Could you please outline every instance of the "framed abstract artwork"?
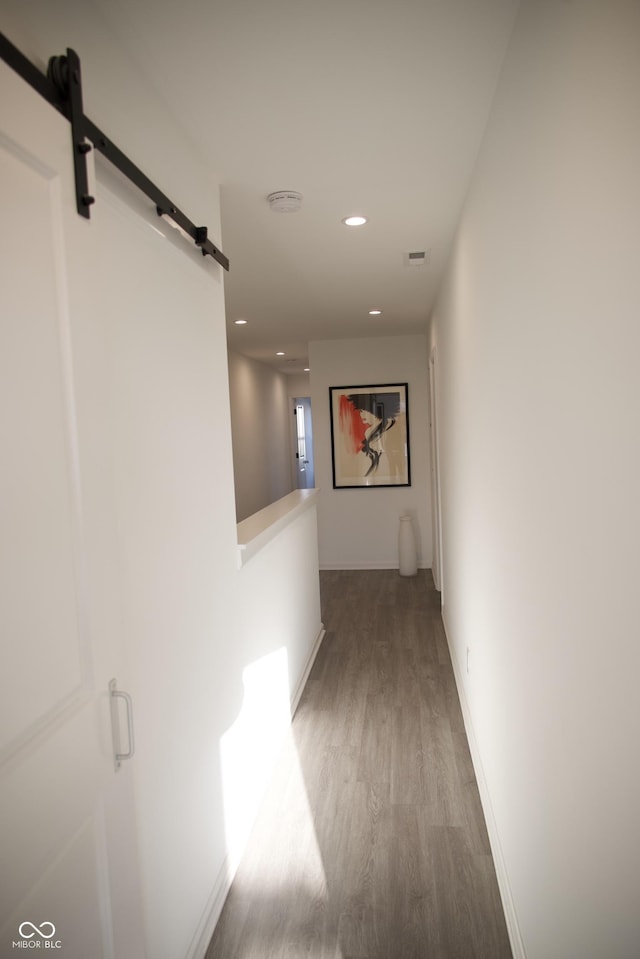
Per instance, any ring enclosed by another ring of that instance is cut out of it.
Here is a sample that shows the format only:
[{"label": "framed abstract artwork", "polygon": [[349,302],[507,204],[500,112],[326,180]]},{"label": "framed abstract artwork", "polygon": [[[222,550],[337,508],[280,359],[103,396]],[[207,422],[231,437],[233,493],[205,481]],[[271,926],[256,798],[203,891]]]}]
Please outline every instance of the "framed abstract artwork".
[{"label": "framed abstract artwork", "polygon": [[408,403],[408,383],[395,384],[329,387],[333,477],[333,488],[355,488],[411,486],[410,464]]}]

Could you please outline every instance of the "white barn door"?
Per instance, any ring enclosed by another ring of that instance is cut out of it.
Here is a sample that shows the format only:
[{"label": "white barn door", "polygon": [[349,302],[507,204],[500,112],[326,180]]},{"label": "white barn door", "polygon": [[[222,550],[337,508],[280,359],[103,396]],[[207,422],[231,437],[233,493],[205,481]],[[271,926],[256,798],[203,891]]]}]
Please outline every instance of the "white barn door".
[{"label": "white barn door", "polygon": [[[108,324],[99,294],[92,296],[92,272],[102,269],[86,252],[89,224],[76,214],[69,124],[4,64],[0,64],[0,459],[0,957],[19,954],[16,942],[40,943],[68,959],[137,959],[144,954],[130,768],[114,769],[108,686],[113,677],[126,690],[128,675],[123,652],[122,603],[111,457],[114,449],[107,392],[104,332]],[[121,752],[128,749],[126,709],[120,702]]]}]

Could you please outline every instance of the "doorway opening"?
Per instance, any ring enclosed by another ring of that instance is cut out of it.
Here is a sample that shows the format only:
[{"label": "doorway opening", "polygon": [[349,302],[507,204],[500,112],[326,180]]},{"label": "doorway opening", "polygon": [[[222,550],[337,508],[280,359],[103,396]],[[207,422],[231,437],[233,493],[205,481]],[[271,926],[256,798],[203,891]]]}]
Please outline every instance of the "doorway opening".
[{"label": "doorway opening", "polygon": [[292,440],[293,458],[292,467],[294,472],[293,485],[295,489],[312,489],[315,485],[315,474],[313,452],[311,402],[310,397],[293,397],[293,431]]}]

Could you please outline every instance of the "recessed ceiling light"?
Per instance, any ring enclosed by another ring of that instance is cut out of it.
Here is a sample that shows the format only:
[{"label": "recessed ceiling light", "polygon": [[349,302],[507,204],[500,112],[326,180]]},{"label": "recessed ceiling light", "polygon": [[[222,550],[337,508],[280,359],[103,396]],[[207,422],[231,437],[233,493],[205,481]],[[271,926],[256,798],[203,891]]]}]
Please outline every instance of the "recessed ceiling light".
[{"label": "recessed ceiling light", "polygon": [[236,319],[238,320],[234,321],[235,325],[246,325],[248,321],[245,319]]},{"label": "recessed ceiling light", "polygon": [[309,367],[305,367],[303,371],[306,372],[310,372],[310,368]]},{"label": "recessed ceiling light", "polygon": [[348,226],[362,226],[367,222],[367,218],[363,216],[359,215],[351,215],[353,216],[348,216],[341,221]]},{"label": "recessed ceiling light", "polygon": [[381,315],[383,311],[382,311],[378,309],[368,311],[370,316],[371,315]]},{"label": "recessed ceiling light", "polygon": [[276,352],[276,356],[284,356],[285,354],[284,352],[280,351],[278,352]]}]

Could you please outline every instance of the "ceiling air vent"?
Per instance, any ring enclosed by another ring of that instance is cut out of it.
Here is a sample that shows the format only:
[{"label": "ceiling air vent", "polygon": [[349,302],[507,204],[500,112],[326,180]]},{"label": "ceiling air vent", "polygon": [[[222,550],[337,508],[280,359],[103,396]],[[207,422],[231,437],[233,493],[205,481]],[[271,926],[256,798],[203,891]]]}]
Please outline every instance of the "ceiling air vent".
[{"label": "ceiling air vent", "polygon": [[415,251],[409,252],[404,255],[404,265],[414,267],[421,267],[430,261],[430,250],[425,251]]}]

